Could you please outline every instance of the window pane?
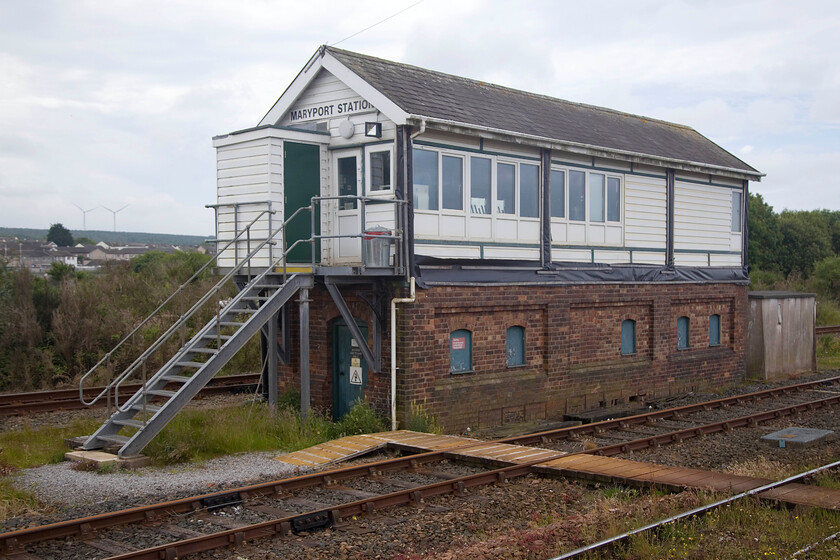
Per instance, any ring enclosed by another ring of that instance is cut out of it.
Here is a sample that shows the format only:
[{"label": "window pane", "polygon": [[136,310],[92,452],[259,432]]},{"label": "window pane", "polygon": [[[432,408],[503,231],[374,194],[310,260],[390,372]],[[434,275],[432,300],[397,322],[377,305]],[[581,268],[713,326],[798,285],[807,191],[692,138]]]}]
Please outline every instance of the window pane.
[{"label": "window pane", "polygon": [[463,159],[456,157],[442,156],[442,169],[443,173],[442,184],[443,188],[442,197],[442,205],[444,209],[463,210]]},{"label": "window pane", "polygon": [[516,366],[525,364],[525,352],[524,327],[518,326],[514,326],[507,329],[506,338],[506,363],[507,367]]},{"label": "window pane", "polygon": [[[341,196],[353,196],[357,195],[357,174],[356,157],[346,157],[337,159],[337,167],[339,194]],[[357,199],[340,199],[339,204],[341,210],[351,210],[357,207]]]},{"label": "window pane", "polygon": [[565,172],[552,170],[550,178],[550,203],[551,217],[561,218],[565,217]]},{"label": "window pane", "polygon": [[467,372],[472,370],[472,359],[471,361],[472,351],[471,332],[467,330],[457,330],[450,333],[450,373],[458,373]]},{"label": "window pane", "polygon": [[720,346],[720,316],[715,314],[715,315],[710,316],[709,323],[709,346]]},{"label": "window pane", "polygon": [[500,163],[497,167],[497,213],[514,214],[515,210],[514,196],[515,192],[515,166],[511,164],[504,164]]},{"label": "window pane", "polygon": [[689,346],[689,318],[684,316],[678,319],[677,328],[677,345],[678,349],[687,349]]},{"label": "window pane", "polygon": [[370,157],[371,182],[370,191],[382,191],[391,189],[391,176],[390,151],[383,151],[379,152],[371,152]]},{"label": "window pane", "polygon": [[732,192],[732,217],[731,232],[741,232],[742,214],[741,202],[742,198],[742,192]]},{"label": "window pane", "polygon": [[590,222],[604,222],[604,185],[605,175],[592,173],[590,176]]},{"label": "window pane", "polygon": [[539,193],[539,167],[534,165],[520,164],[520,216],[525,217],[539,217]]},{"label": "window pane", "polygon": [[578,171],[569,171],[569,219],[577,221],[585,221],[585,173]]},{"label": "window pane", "polygon": [[416,210],[438,210],[438,153],[426,150],[413,150],[413,202]]},{"label": "window pane", "polygon": [[490,202],[491,182],[491,159],[472,157],[470,159],[471,170],[470,185],[470,206],[473,214],[489,214],[491,210]]},{"label": "window pane", "polygon": [[622,321],[621,328],[621,355],[631,355],[636,353],[636,335],[635,331],[636,321],[629,319]]},{"label": "window pane", "polygon": [[620,179],[613,177],[609,177],[607,180],[607,220],[611,222],[621,222],[621,207],[620,184]]}]

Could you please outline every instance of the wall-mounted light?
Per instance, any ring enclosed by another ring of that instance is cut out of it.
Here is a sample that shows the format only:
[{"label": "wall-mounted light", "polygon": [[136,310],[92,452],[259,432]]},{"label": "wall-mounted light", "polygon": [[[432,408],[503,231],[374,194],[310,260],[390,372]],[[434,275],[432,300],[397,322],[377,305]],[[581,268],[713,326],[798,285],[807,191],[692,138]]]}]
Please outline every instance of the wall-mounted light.
[{"label": "wall-mounted light", "polygon": [[382,122],[365,122],[365,137],[381,138],[382,134]]}]

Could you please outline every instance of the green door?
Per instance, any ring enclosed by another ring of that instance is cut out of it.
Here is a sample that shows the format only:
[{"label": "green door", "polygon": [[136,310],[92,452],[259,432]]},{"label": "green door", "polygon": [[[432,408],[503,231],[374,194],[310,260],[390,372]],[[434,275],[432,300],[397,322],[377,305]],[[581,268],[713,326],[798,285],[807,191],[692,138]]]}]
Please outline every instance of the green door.
[{"label": "green door", "polygon": [[[360,349],[345,321],[339,317],[333,325],[333,420],[339,420],[346,415],[357,401],[364,398],[364,390],[366,386],[368,377],[368,368]],[[366,340],[368,331],[364,321],[357,320],[357,324]]]},{"label": "green door", "polygon": [[[284,219],[288,220],[299,208],[310,206],[311,198],[320,195],[320,173],[319,154],[320,150],[318,145],[294,143],[286,141],[284,147],[283,183],[284,193]],[[311,238],[311,212],[302,211],[286,225],[286,248],[290,247],[298,240],[306,240]],[[300,243],[289,253],[287,262],[300,263],[311,263],[311,248],[309,243]],[[320,234],[320,206],[315,206],[315,234]],[[318,240],[315,244],[315,262],[320,262],[320,243]]]}]

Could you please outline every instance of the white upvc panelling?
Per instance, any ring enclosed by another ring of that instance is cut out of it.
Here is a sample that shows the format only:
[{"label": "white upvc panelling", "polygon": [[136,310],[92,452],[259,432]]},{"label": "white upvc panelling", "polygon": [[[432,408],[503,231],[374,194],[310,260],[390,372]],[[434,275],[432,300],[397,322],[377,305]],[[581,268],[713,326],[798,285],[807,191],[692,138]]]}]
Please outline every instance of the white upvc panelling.
[{"label": "white upvc panelling", "polygon": [[617,264],[630,264],[630,251],[628,250],[621,251],[601,250],[594,250],[594,258],[596,263]]},{"label": "white upvc panelling", "polygon": [[731,210],[731,189],[676,181],[675,186],[674,221],[674,242],[675,252],[682,249],[696,250],[730,251]]},{"label": "white upvc panelling", "polygon": [[702,267],[709,266],[709,260],[710,258],[708,253],[682,253],[676,252],[674,256],[675,266],[683,266]]},{"label": "white upvc panelling", "polygon": [[562,262],[562,261],[591,263],[592,259],[592,252],[587,249],[571,249],[552,247],[552,261]]},{"label": "white upvc panelling", "polygon": [[[282,187],[283,169],[283,140],[269,135],[258,137],[251,134],[239,138],[226,136],[225,141],[217,143],[217,204],[222,205],[217,210],[217,237],[220,249],[256,219],[250,230],[250,245],[245,235],[220,256],[219,265],[224,268],[235,266],[236,258],[243,259],[247,254],[270,236],[272,228],[276,228],[282,219],[283,211]],[[271,247],[265,246],[254,258],[250,264],[254,267],[268,267],[274,255]],[[261,212],[270,208],[277,213],[271,217]]]},{"label": "white upvc panelling", "polygon": [[634,251],[633,250],[632,259],[633,264],[665,265],[665,252],[656,252]]},{"label": "white upvc panelling", "polygon": [[728,267],[736,267],[741,266],[741,258],[740,254],[711,254],[710,257],[711,266]]},{"label": "white upvc panelling", "polygon": [[484,248],[484,257],[488,259],[509,259],[533,261],[540,261],[540,252],[539,248],[531,247],[516,247],[494,246],[488,246]]},{"label": "white upvc panelling", "polygon": [[638,175],[625,175],[625,242],[627,246],[634,247],[665,249],[667,234],[667,191],[665,178],[650,177]]},{"label": "white upvc panelling", "polygon": [[477,259],[481,257],[481,247],[473,245],[445,245],[415,244],[415,254],[420,255],[432,256],[444,258],[470,258]]}]

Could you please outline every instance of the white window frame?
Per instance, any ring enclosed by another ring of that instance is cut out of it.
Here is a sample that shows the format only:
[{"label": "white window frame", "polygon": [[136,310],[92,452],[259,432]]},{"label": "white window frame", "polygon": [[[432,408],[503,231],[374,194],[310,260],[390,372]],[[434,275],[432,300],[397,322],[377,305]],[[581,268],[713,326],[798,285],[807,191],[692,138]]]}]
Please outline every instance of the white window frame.
[{"label": "white window frame", "polygon": [[[395,172],[394,149],[392,144],[376,144],[374,145],[365,147],[365,177],[364,190],[365,196],[378,197],[393,197],[395,190]],[[375,191],[371,190],[372,182],[372,172],[371,157],[373,153],[378,153],[380,152],[388,152],[389,154],[391,183],[389,189]]]},{"label": "white window frame", "polygon": [[[624,239],[626,215],[625,205],[626,199],[626,181],[623,173],[600,170],[593,170],[553,164],[550,170],[564,172],[564,217],[558,217],[550,216],[551,223],[565,225],[586,225],[586,239],[583,243],[587,245],[598,246],[615,246],[615,244],[606,242],[602,243],[591,241],[590,226],[605,227],[621,227],[621,247],[625,245]],[[569,181],[571,171],[584,173],[584,220],[574,220],[570,219],[571,210]],[[590,191],[591,185],[591,174],[604,175],[604,221],[592,221],[590,213],[591,209]],[[610,178],[619,179],[619,207],[620,221],[609,221],[609,191],[608,187]],[[546,211],[550,213],[550,208],[547,207]],[[575,243],[560,243],[574,245]]]}]

